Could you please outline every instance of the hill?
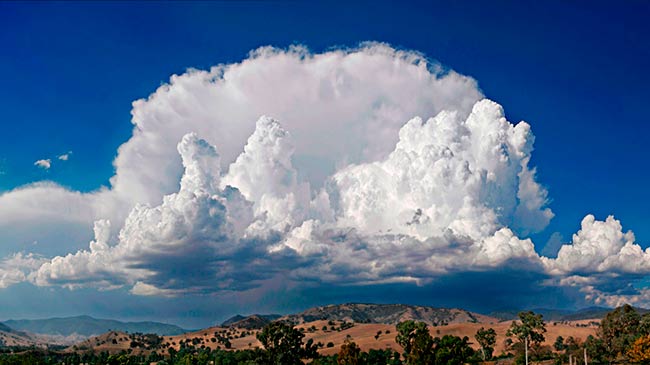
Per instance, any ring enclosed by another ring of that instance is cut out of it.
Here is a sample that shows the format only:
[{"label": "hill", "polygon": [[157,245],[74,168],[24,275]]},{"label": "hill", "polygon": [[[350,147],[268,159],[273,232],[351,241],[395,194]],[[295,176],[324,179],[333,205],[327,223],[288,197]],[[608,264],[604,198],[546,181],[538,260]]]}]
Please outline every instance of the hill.
[{"label": "hill", "polygon": [[344,321],[362,323],[389,324],[393,325],[406,320],[414,320],[424,322],[432,326],[436,326],[457,323],[483,323],[498,322],[496,318],[474,313],[461,309],[437,308],[431,307],[400,304],[374,304],[348,303],[337,305],[331,305],[312,308],[300,313],[284,316],[279,319],[292,323],[297,324],[321,320],[332,321]]},{"label": "hill", "polygon": [[[68,348],[69,352],[86,351],[117,353],[130,350],[133,354],[147,354],[151,352],[166,353],[171,347],[177,351],[182,347],[241,350],[258,348],[262,346],[256,337],[260,330],[231,327],[212,327],[197,331],[174,336],[160,336],[128,334],[120,332],[110,332],[84,341]],[[358,323],[330,320],[317,320],[296,325],[296,328],[305,334],[305,341],[312,339],[319,347],[319,353],[326,355],[337,353],[346,339],[351,338],[362,350],[391,348],[400,351],[400,347],[395,340],[397,330],[395,324],[369,323]],[[433,337],[449,335],[470,337],[471,347],[478,348],[474,336],[477,330],[482,327],[494,328],[497,335],[495,354],[501,354],[505,349],[504,344],[511,321],[504,321],[490,324],[474,322],[454,323],[428,328]],[[547,331],[544,344],[551,346],[558,336],[573,337],[583,341],[590,335],[596,335],[597,323],[592,321],[547,323]]]},{"label": "hill", "polygon": [[54,318],[31,320],[9,320],[4,322],[4,325],[17,330],[38,334],[58,336],[66,336],[77,335],[87,337],[93,336],[107,332],[111,330],[127,332],[153,333],[161,335],[177,335],[187,331],[174,325],[156,322],[123,322],[115,320],[98,319],[88,316],[77,316],[75,317]]},{"label": "hill", "polygon": [[254,314],[245,317],[241,315],[236,315],[223,322],[221,325],[223,327],[232,327],[248,329],[260,329],[262,328],[271,322],[281,317],[281,316],[276,314],[262,315],[258,314]]},{"label": "hill", "polygon": [[4,324],[0,323],[0,347],[27,347],[31,346],[44,347],[45,345],[44,343],[40,343],[37,339],[33,338],[28,334],[20,331],[15,330]]}]

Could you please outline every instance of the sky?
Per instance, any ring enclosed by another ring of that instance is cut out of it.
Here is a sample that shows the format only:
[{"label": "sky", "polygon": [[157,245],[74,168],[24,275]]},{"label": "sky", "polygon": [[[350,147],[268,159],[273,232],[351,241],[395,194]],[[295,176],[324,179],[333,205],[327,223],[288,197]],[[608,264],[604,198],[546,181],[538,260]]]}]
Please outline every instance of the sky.
[{"label": "sky", "polygon": [[483,312],[504,308],[614,306],[625,302],[649,306],[650,243],[648,173],[648,83],[650,79],[649,5],[645,2],[502,2],[357,2],[353,4],[322,2],[110,2],[0,3],[0,67],[4,71],[0,88],[0,299],[3,319],[86,314],[102,317],[164,320],[190,327],[206,326],[236,313],[295,311],[315,305],[354,301],[395,302],[460,307]]}]

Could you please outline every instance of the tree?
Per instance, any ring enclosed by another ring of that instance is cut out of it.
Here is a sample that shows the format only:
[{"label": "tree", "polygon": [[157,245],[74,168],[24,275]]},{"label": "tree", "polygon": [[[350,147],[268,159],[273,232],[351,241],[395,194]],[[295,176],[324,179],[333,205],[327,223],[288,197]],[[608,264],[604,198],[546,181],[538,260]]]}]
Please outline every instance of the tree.
[{"label": "tree", "polygon": [[496,342],[496,332],[493,328],[485,329],[482,327],[475,333],[475,338],[481,347],[482,357],[483,360],[486,361],[492,358],[492,356]]},{"label": "tree", "polygon": [[399,353],[390,349],[379,350],[375,349],[370,349],[367,353],[363,351],[360,355],[360,364],[377,365],[397,365],[402,364]]},{"label": "tree", "polygon": [[601,338],[596,337],[589,335],[585,342],[585,346],[589,359],[591,359],[593,363],[605,363],[607,355],[606,350],[604,343]]},{"label": "tree", "polygon": [[262,344],[266,351],[265,355],[262,360],[264,364],[302,365],[302,358],[313,358],[317,356],[317,349],[311,338],[304,347],[302,340],[305,335],[293,327],[282,322],[273,322],[264,327],[262,331],[255,336]]},{"label": "tree", "polygon": [[346,339],[344,343],[341,347],[341,349],[338,354],[338,361],[337,359],[339,365],[359,365],[360,349],[356,344],[356,343],[348,339]]},{"label": "tree", "polygon": [[633,363],[639,363],[646,364],[650,363],[650,336],[646,335],[638,338],[637,340],[633,342],[629,348],[626,353],[629,361]]},{"label": "tree", "polygon": [[506,334],[509,337],[515,337],[524,348],[526,355],[526,363],[528,356],[528,348],[532,345],[538,347],[545,339],[544,334],[546,331],[545,323],[541,314],[536,314],[531,311],[518,313],[519,321],[513,321],[509,329]]},{"label": "tree", "polygon": [[558,336],[555,341],[553,346],[556,351],[563,351],[565,348],[564,339],[562,336]]},{"label": "tree", "polygon": [[397,326],[397,332],[396,341],[404,350],[403,355],[407,365],[425,364],[432,364],[433,346],[433,339],[430,334],[426,323],[409,320],[399,323]]},{"label": "tree", "polygon": [[468,359],[475,353],[469,345],[469,338],[465,336],[466,337],[461,338],[457,336],[450,335],[446,335],[441,338],[435,338],[434,341],[435,345],[433,362],[428,362],[425,364],[430,364],[434,363],[438,365],[460,365],[465,364]]},{"label": "tree", "polygon": [[608,313],[601,322],[599,329],[599,336],[603,341],[607,353],[612,361],[624,357],[626,349],[639,337],[639,326],[641,322],[641,318],[633,307],[626,304]]}]

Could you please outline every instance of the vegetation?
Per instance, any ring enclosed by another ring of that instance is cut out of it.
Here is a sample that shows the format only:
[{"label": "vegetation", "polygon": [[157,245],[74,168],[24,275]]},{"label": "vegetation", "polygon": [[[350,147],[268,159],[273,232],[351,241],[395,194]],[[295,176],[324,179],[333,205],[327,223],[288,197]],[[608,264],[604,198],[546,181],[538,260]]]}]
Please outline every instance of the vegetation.
[{"label": "vegetation", "polygon": [[273,322],[265,327],[256,337],[262,344],[266,350],[263,354],[261,364],[267,364],[271,365],[280,364],[292,365],[297,364],[302,364],[302,359],[307,358],[313,358],[317,357],[317,347],[313,345],[313,340],[310,339],[304,346],[302,341],[304,334],[297,330],[293,326],[280,322]]},{"label": "vegetation", "polygon": [[[156,363],[160,365],[234,365],[238,364],[259,365],[275,364],[352,365],[417,365],[421,364],[444,365],[476,364],[492,359],[496,340],[496,332],[491,328],[480,328],[474,336],[481,350],[474,352],[468,338],[447,335],[433,338],[426,323],[411,321],[398,323],[396,334],[390,336],[390,331],[377,332],[376,337],[393,336],[401,349],[401,353],[391,349],[362,351],[350,336],[334,355],[325,356],[318,354],[317,348],[331,348],[335,346],[333,342],[314,344],[312,340],[304,341],[304,333],[284,322],[272,322],[255,334],[263,347],[244,350],[227,350],[225,345],[215,350],[208,347],[196,337],[180,342],[177,350],[163,337],[137,333],[126,335],[113,334],[130,346],[120,353],[92,352],[90,348],[77,350],[75,354],[62,352],[60,348],[41,349],[33,348],[0,348],[0,365],[21,365],[26,364],[47,365],[56,364],[77,365],[128,365]],[[514,321],[508,332],[510,346],[508,352],[498,357],[513,357],[516,363],[522,363],[525,342],[530,343],[530,361],[549,360],[559,364],[566,364],[571,355],[576,365],[583,365],[585,352],[591,364],[650,364],[650,314],[640,315],[633,307],[625,305],[610,312],[602,320],[596,336],[590,336],[583,340],[569,336],[565,338],[559,336],[552,342],[553,346],[543,346],[546,325],[541,315],[530,312],[520,312],[518,321]],[[212,339],[220,345],[241,333],[230,332],[215,332]]]},{"label": "vegetation", "polygon": [[361,351],[359,347],[353,342],[349,340],[351,339],[346,339],[339,352],[337,361],[338,365],[358,365]]},{"label": "vegetation", "polygon": [[429,364],[442,365],[459,365],[464,364],[471,360],[475,363],[474,352],[469,343],[469,339],[466,337],[461,338],[456,336],[446,335],[441,338],[432,338],[426,324],[421,322],[407,321],[398,324],[396,341],[403,349],[404,364],[411,365]]},{"label": "vegetation", "polygon": [[509,337],[514,337],[518,342],[510,342],[512,348],[517,355],[517,363],[525,362],[524,358],[526,353],[530,352],[529,358],[536,360],[544,360],[552,356],[552,352],[550,348],[541,346],[545,339],[544,333],[546,333],[546,325],[541,314],[536,314],[531,311],[518,313],[519,321],[513,321],[510,328],[506,334]]},{"label": "vegetation", "polygon": [[496,345],[496,332],[493,328],[485,329],[482,327],[475,333],[475,338],[478,343],[481,347],[481,351],[483,362],[491,359],[493,354],[495,343]]}]

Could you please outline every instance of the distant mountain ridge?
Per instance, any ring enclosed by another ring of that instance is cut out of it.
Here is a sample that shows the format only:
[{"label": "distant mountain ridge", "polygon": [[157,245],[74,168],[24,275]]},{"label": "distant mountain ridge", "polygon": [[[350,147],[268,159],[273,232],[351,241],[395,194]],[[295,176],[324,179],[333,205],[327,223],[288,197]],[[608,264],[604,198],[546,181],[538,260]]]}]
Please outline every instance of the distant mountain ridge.
[{"label": "distant mountain ridge", "polygon": [[221,324],[222,327],[232,327],[248,329],[260,329],[269,323],[276,320],[281,317],[281,315],[275,314],[270,314],[264,315],[258,314],[254,314],[248,316],[236,315],[228,319]]},{"label": "distant mountain ridge", "polygon": [[378,304],[356,303],[347,303],[345,304],[323,306],[312,308],[297,314],[286,315],[278,319],[297,324],[319,320],[347,321],[361,323],[394,324],[407,320],[413,320],[423,322],[433,326],[455,323],[486,323],[498,321],[495,318],[457,308],[439,308],[423,306],[400,304]]},{"label": "distant mountain ridge", "polygon": [[177,335],[188,331],[175,325],[149,321],[137,322],[124,322],[115,320],[99,319],[84,315],[82,316],[28,320],[10,320],[3,322],[4,325],[16,330],[25,331],[30,333],[39,334],[63,336],[78,335],[89,337],[104,333],[110,330],[129,332],[154,333],[160,335]]}]

